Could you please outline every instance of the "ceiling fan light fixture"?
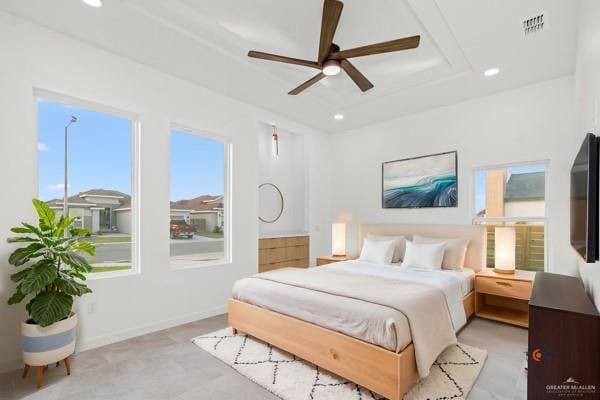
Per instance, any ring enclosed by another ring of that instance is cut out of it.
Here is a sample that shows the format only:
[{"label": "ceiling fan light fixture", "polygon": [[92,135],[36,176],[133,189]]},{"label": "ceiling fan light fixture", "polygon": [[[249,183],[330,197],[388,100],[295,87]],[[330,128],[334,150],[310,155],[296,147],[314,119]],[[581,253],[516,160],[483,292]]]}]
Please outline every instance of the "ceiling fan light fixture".
[{"label": "ceiling fan light fixture", "polygon": [[96,8],[98,8],[102,6],[102,0],[81,0],[87,5]]},{"label": "ceiling fan light fixture", "polygon": [[496,75],[500,72],[500,69],[498,68],[490,68],[485,71],[484,74],[486,77],[490,77]]},{"label": "ceiling fan light fixture", "polygon": [[322,70],[323,74],[324,74],[328,76],[333,76],[339,74],[341,71],[341,65],[339,61],[337,60],[328,60],[324,62]]}]

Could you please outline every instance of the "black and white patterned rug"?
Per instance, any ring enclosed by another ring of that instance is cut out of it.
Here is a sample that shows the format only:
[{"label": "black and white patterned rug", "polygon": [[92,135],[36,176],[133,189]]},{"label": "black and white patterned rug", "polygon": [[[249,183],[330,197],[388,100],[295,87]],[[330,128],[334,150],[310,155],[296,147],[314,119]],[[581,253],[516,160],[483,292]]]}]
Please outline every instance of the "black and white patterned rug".
[{"label": "black and white patterned rug", "polygon": [[[243,375],[284,400],[365,400],[370,399],[383,400],[382,397],[356,384],[341,378],[263,342],[243,334],[234,335],[231,327],[213,333],[196,337],[192,342],[227,364]],[[419,381],[403,399],[407,400],[458,400],[465,399],[479,374],[487,356],[487,351],[462,344],[458,344],[447,349],[438,357],[428,377]]]}]

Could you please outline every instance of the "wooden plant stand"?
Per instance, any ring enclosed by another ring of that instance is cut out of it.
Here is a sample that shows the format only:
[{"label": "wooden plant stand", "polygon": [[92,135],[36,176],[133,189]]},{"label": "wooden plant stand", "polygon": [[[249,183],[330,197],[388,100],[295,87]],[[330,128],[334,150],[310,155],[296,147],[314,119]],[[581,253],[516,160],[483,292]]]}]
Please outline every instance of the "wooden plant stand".
[{"label": "wooden plant stand", "polygon": [[[46,366],[37,366],[37,388],[40,389],[42,385],[43,381],[43,374],[48,368],[47,364]],[[64,364],[67,372],[67,375],[70,375],[71,371],[70,370],[70,361],[68,356],[67,358],[63,359]],[[26,364],[23,370],[22,379],[26,378],[30,368],[30,366]],[[60,362],[57,362],[57,367],[59,363]]]}]

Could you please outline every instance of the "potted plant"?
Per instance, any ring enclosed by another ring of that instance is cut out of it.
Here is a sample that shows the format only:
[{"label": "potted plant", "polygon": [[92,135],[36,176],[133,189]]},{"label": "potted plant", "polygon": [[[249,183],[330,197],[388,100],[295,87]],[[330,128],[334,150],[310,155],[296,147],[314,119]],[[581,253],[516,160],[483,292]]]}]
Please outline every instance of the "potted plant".
[{"label": "potted plant", "polygon": [[17,249],[9,256],[9,263],[20,270],[10,276],[17,285],[14,293],[8,300],[9,305],[17,304],[27,299],[26,310],[30,318],[21,324],[22,346],[22,353],[25,366],[23,377],[27,375],[30,366],[37,366],[38,389],[41,385],[43,371],[48,364],[64,361],[68,374],[70,374],[68,357],[73,354],[75,347],[75,335],[77,323],[77,316],[72,310],[74,296],[81,296],[92,291],[83,282],[86,278],[85,273],[92,271],[88,261],[80,254],[84,252],[93,255],[96,248],[89,242],[82,240],[87,233],[86,229],[70,229],[74,219],[64,215],[57,220],[55,212],[42,201],[34,199],[33,204],[40,219],[37,226],[25,223],[18,227],[12,228],[12,232],[20,236],[8,238],[8,243],[21,243],[25,245]]}]

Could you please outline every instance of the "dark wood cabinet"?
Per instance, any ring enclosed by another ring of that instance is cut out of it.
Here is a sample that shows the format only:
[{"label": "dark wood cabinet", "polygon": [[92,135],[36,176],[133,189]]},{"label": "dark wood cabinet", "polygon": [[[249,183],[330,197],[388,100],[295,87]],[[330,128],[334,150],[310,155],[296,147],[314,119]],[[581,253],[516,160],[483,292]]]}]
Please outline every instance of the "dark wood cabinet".
[{"label": "dark wood cabinet", "polygon": [[600,315],[585,291],[580,279],[575,277],[546,273],[538,273],[535,279],[531,298],[529,304],[528,379],[528,399],[562,399],[566,398],[589,399],[600,399]]}]

